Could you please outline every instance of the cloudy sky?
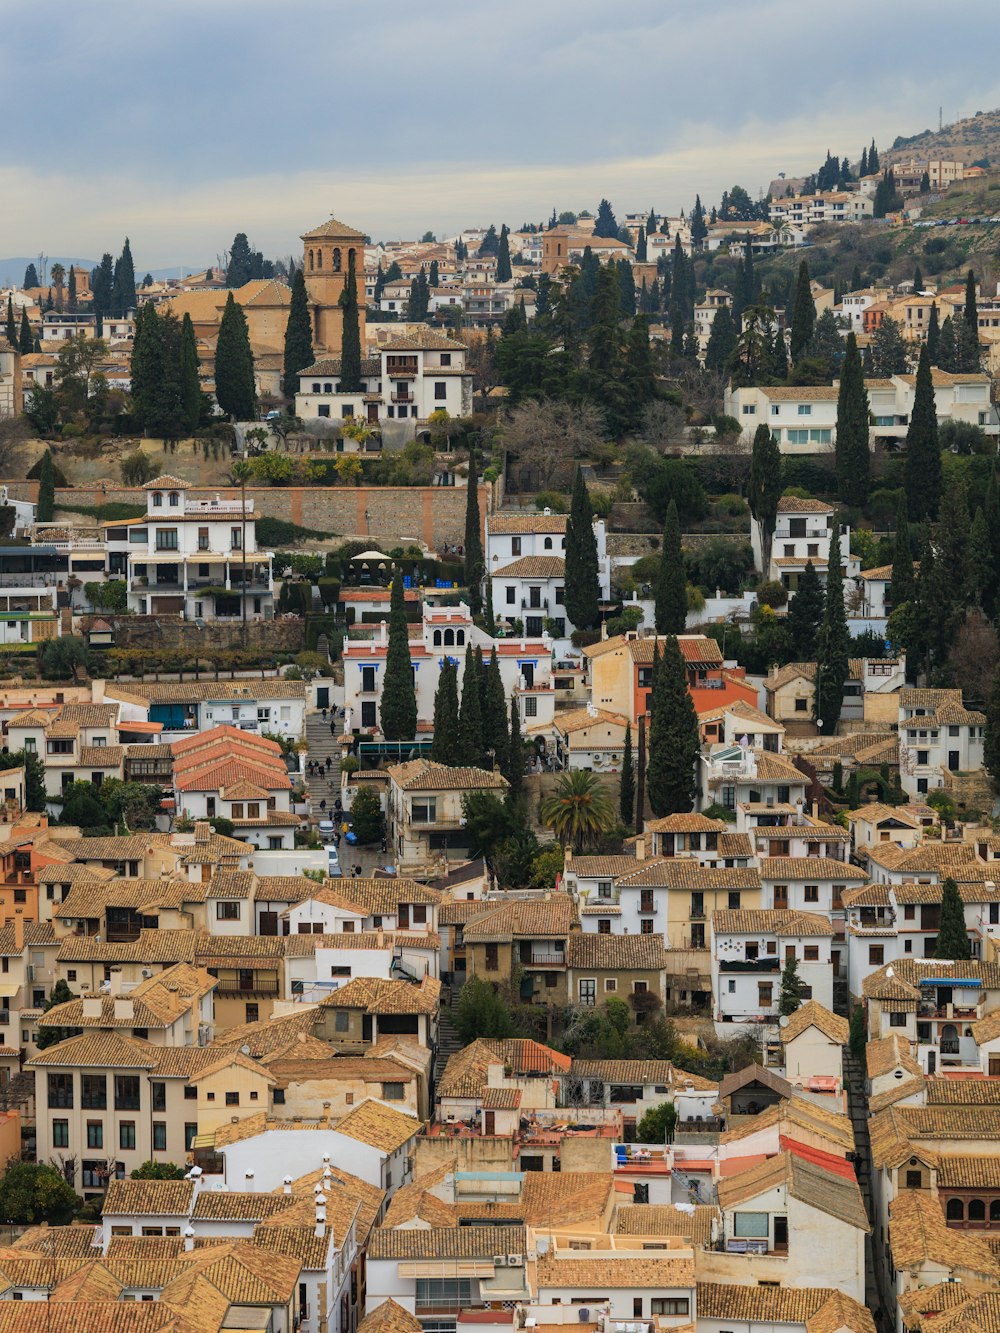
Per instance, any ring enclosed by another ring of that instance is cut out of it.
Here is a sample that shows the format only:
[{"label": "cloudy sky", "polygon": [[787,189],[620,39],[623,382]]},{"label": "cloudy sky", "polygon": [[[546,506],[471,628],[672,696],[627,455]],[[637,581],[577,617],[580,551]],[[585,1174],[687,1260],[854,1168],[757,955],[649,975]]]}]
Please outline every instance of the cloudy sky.
[{"label": "cloudy sky", "polygon": [[130,235],[138,269],[207,262],[241,229],[269,256],[298,250],[297,234],[333,214],[378,238],[496,221],[540,220],[556,208],[593,208],[605,193],[618,211],[690,208],[697,189],[707,203],[736,181],[754,192],[778,172],[799,173],[816,167],[827,149],[854,157],[874,134],[880,146],[936,124],[940,104],[947,120],[1000,105],[1000,73],[993,57],[1000,34],[997,0],[964,0],[959,9],[930,0],[720,0],[700,7],[689,0],[513,0],[487,6],[482,0],[345,4],[338,0],[93,0],[52,10],[19,0],[0,0],[0,86],[19,127],[0,146],[0,255],[98,255]]}]

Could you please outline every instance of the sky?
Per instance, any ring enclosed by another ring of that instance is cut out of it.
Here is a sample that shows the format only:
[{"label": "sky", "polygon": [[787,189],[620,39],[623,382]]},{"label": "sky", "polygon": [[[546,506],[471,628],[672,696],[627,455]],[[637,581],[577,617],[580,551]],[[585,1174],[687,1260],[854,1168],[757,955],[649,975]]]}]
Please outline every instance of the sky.
[{"label": "sky", "polygon": [[540,221],[556,209],[591,209],[606,195],[618,212],[691,209],[696,190],[708,206],[735,182],[755,193],[778,173],[803,174],[817,167],[828,150],[855,158],[873,135],[880,146],[937,124],[939,104],[947,121],[1000,105],[1000,65],[991,57],[1000,36],[1000,7],[995,0],[964,0],[958,8],[933,0],[724,0],[701,6],[686,0],[511,0],[487,6],[480,0],[396,0],[350,5],[331,0],[94,0],[60,7],[57,24],[37,4],[0,0],[0,86],[19,127],[0,143],[0,255],[117,253],[128,233],[138,270],[213,261],[241,229],[268,257],[300,252],[299,234],[333,215],[378,239],[454,233],[463,226]]}]

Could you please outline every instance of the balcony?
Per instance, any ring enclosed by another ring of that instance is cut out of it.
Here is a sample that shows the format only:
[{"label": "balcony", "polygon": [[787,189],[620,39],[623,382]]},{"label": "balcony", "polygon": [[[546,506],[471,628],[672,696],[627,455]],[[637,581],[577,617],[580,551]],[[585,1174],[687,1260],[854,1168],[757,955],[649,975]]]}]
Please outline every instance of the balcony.
[{"label": "balcony", "polygon": [[941,1055],[957,1055],[960,1051],[960,1041],[956,1038],[942,1038],[938,1044]]},{"label": "balcony", "polygon": [[276,980],[255,979],[249,982],[230,980],[222,980],[218,982],[215,991],[216,995],[238,996],[251,995],[275,997],[279,994],[279,988]]},{"label": "balcony", "polygon": [[723,960],[719,964],[720,972],[729,973],[739,972],[744,973],[778,973],[781,969],[781,962],[776,958],[759,958],[757,959]]},{"label": "balcony", "polygon": [[566,953],[534,953],[527,957],[521,957],[519,961],[522,968],[536,968],[548,970],[566,968]]},{"label": "balcony", "polygon": [[415,403],[415,398],[407,394],[392,392],[390,395],[390,402],[397,404],[404,404],[411,405]]}]

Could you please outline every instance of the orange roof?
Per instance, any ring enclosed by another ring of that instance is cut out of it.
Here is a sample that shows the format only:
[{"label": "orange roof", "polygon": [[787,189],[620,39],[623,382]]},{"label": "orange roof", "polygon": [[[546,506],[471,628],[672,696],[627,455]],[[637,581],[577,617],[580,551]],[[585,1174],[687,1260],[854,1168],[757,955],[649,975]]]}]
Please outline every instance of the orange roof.
[{"label": "orange roof", "polygon": [[131,721],[125,722],[119,721],[118,725],[119,731],[128,731],[137,732],[143,734],[157,734],[163,731],[163,724],[159,722],[147,721]]}]

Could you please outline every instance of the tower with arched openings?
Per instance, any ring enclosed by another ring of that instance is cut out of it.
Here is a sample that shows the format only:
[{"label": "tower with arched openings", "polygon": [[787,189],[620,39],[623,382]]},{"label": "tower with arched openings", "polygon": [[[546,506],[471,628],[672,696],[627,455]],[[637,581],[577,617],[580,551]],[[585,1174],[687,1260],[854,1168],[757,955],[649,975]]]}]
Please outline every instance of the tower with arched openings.
[{"label": "tower with arched openings", "polygon": [[331,217],[329,221],[302,235],[304,273],[313,322],[314,351],[338,354],[342,346],[342,314],[339,302],[346,284],[351,253],[354,254],[361,340],[364,347],[365,300],[364,277],[364,234]]}]

